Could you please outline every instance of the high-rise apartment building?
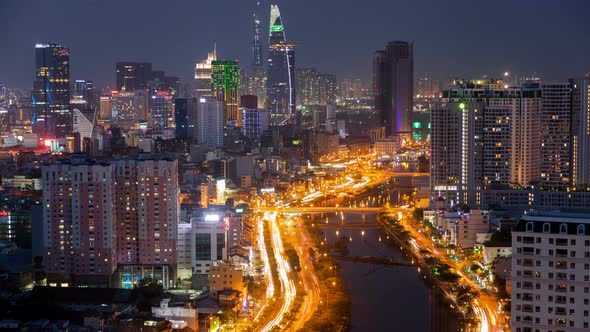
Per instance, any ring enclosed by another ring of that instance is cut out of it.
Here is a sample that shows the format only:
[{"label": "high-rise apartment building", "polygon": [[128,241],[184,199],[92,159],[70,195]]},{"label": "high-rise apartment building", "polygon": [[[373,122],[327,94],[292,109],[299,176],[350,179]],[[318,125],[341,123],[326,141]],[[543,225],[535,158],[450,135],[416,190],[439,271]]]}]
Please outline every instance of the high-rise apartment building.
[{"label": "high-rise apartment building", "polygon": [[479,81],[457,82],[455,86],[443,92],[442,100],[433,104],[431,114],[431,187],[433,199],[443,195],[451,203],[463,203],[475,208],[482,204],[481,192],[486,188],[505,187],[515,183],[526,187],[533,181],[538,180],[540,172],[540,130],[541,92],[538,85],[525,85],[513,88],[504,87],[501,81]]},{"label": "high-rise apartment building", "polygon": [[148,89],[148,84],[153,78],[152,65],[151,63],[133,62],[116,62],[116,89],[119,91],[133,91],[143,89]]},{"label": "high-rise apartment building", "polygon": [[551,212],[533,212],[521,217],[512,233],[512,286],[511,323],[512,331],[519,332],[547,331],[561,332],[588,331],[590,327],[590,214]]},{"label": "high-rise apartment building", "polygon": [[336,99],[336,78],[334,75],[321,73],[313,68],[301,68],[296,71],[295,79],[297,95],[297,99],[300,104],[305,106],[320,105],[334,104]]},{"label": "high-rise apartment building", "polygon": [[117,184],[115,198],[115,210],[117,214],[117,244],[118,282],[126,287],[130,277],[132,283],[137,281],[137,275],[153,274],[154,278],[161,280],[164,287],[171,287],[176,269],[179,208],[178,175],[178,162],[175,160],[151,158],[153,159],[126,159],[114,161],[114,177]]},{"label": "high-rise apartment building", "polygon": [[213,52],[208,53],[208,57],[199,63],[195,65],[195,95],[197,98],[212,97],[212,62],[217,60],[216,48],[215,46]]},{"label": "high-rise apartment building", "polygon": [[44,265],[49,285],[62,286],[89,286],[110,287],[112,275],[116,267],[116,257],[117,243],[116,236],[115,181],[112,164],[88,162],[84,159],[71,158],[70,160],[42,167],[43,207],[43,233]]},{"label": "high-rise apartment building", "polygon": [[285,34],[283,22],[280,13],[278,5],[271,3],[269,48],[267,74],[267,102],[271,112],[272,122],[279,125],[284,123],[290,119],[295,115],[296,98],[295,75],[295,49],[293,44],[287,44]]},{"label": "high-rise apartment building", "polygon": [[[153,158],[116,160],[100,163],[76,156],[67,161],[61,161],[42,168],[44,244],[45,251],[44,260],[49,283],[66,286],[132,287],[141,277],[150,275],[160,281],[166,289],[172,285],[176,268],[177,227],[179,210],[177,161]],[[111,277],[118,267],[116,278]]]},{"label": "high-rise apartment building", "polygon": [[418,98],[433,98],[437,97],[440,91],[440,83],[438,80],[434,80],[427,77],[417,78],[416,82],[415,97]]},{"label": "high-rise apartment building", "polygon": [[413,109],[413,88],[414,82],[413,75],[414,71],[413,60],[413,43],[402,41],[395,41],[387,44],[385,50],[375,52],[373,59],[373,89],[375,100],[375,108],[380,114],[380,118],[381,126],[385,126],[387,135],[411,135],[411,116]]},{"label": "high-rise apartment building", "polygon": [[542,112],[541,116],[542,126],[541,187],[548,189],[562,189],[570,185],[572,181],[571,176],[571,163],[572,153],[571,146],[572,106],[572,85],[569,83],[545,83],[541,85],[543,98],[542,105]]},{"label": "high-rise apartment building", "polygon": [[33,87],[32,101],[34,113],[33,118],[33,128],[35,132],[43,136],[52,137],[65,137],[65,135],[71,133],[72,123],[72,113],[70,107],[70,75],[69,71],[70,63],[70,53],[69,49],[58,44],[52,43],[40,43],[35,45],[36,65],[36,75]]},{"label": "high-rise apartment building", "polygon": [[200,98],[197,106],[196,135],[198,144],[205,144],[210,148],[219,148],[223,146],[224,110],[224,105],[222,101],[217,100],[210,98]]},{"label": "high-rise apartment building", "polygon": [[212,93],[214,98],[224,103],[224,125],[230,122],[236,124],[241,123],[241,115],[239,111],[239,101],[240,97],[239,92],[240,82],[238,62],[234,61],[222,60],[224,61],[212,61],[212,74],[211,78],[212,82]]},{"label": "high-rise apartment building", "polygon": [[352,80],[348,79],[343,79],[345,80],[340,81],[338,89],[339,97],[342,100],[355,99],[359,99],[367,97],[369,90],[361,79],[356,79]]},{"label": "high-rise apartment building", "polygon": [[572,152],[571,167],[571,185],[578,186],[590,185],[590,78],[579,79],[571,80],[571,84],[573,89],[572,108],[572,122],[571,145]]}]

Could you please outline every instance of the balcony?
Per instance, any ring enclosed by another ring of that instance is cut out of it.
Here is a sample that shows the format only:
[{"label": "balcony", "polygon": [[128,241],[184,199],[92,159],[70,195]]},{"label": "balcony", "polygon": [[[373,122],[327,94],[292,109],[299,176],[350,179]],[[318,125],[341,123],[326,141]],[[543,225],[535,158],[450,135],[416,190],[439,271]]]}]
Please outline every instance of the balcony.
[{"label": "balcony", "polygon": [[556,239],[555,244],[558,246],[568,246],[568,240],[566,239]]}]

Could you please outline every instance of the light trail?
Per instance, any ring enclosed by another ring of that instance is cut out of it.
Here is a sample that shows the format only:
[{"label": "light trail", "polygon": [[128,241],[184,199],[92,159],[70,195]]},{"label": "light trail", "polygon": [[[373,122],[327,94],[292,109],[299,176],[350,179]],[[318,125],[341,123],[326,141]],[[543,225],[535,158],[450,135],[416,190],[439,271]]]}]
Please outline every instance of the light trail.
[{"label": "light trail", "polygon": [[284,260],[282,255],[283,249],[282,242],[280,236],[280,232],[276,222],[277,213],[265,213],[265,219],[269,222],[269,226],[273,243],[273,249],[275,257],[277,263],[277,267],[281,284],[281,290],[283,294],[283,301],[277,315],[264,326],[260,331],[263,332],[270,332],[275,326],[280,324],[284,316],[289,310],[296,294],[296,289],[293,281],[289,279],[288,274],[289,268],[288,263]]}]

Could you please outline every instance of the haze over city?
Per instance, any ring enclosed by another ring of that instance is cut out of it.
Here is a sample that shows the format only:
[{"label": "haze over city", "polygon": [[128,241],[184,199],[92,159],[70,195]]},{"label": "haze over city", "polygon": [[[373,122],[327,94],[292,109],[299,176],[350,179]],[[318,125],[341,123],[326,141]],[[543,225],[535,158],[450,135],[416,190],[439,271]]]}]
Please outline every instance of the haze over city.
[{"label": "haze over city", "polygon": [[[590,9],[590,4],[585,0],[498,1],[490,2],[421,0],[417,1],[355,0],[332,1],[286,0],[280,4],[289,15],[285,18],[289,40],[298,44],[298,63],[305,66],[313,66],[342,78],[370,79],[370,53],[385,40],[413,40],[416,44],[416,75],[445,79],[485,74],[494,78],[506,71],[517,71],[521,73],[536,73],[549,81],[588,70],[585,60],[590,54],[590,45],[581,42],[590,32],[584,13]],[[63,0],[53,2],[30,0],[5,0],[0,3],[0,20],[4,23],[0,40],[4,46],[0,55],[0,71],[3,81],[19,87],[27,87],[34,74],[29,68],[35,60],[29,46],[37,42],[58,40],[72,51],[72,77],[92,77],[98,84],[113,85],[115,80],[111,70],[114,62],[132,60],[150,62],[187,82],[191,76],[192,64],[206,54],[217,41],[220,57],[250,63],[250,15],[245,15],[255,8],[257,2],[240,0],[163,2],[159,1],[85,1]],[[571,55],[566,62],[562,60],[565,54]],[[268,25],[266,12],[263,23]],[[50,24],[43,18],[51,18]]]}]

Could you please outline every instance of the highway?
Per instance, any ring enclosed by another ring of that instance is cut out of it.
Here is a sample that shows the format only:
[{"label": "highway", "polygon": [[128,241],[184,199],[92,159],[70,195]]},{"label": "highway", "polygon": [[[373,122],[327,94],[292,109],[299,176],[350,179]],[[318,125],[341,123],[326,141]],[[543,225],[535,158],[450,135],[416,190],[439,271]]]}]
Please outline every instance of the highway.
[{"label": "highway", "polygon": [[300,213],[304,214],[325,213],[376,213],[382,210],[382,208],[376,207],[342,207],[335,206],[331,207],[260,207],[255,210],[257,212],[266,212],[289,213]]},{"label": "highway", "polygon": [[311,260],[308,258],[309,256],[307,249],[312,244],[308,242],[307,235],[303,228],[292,236],[292,243],[295,248],[298,248],[301,268],[300,277],[303,287],[306,292],[301,308],[293,327],[295,331],[303,327],[306,322],[311,319],[318,307],[320,302],[320,285],[318,280]]},{"label": "highway", "polygon": [[273,250],[277,264],[279,279],[281,283],[282,301],[281,306],[278,312],[260,331],[263,332],[270,332],[275,326],[279,326],[285,315],[289,310],[296,295],[296,288],[292,279],[289,278],[290,268],[287,261],[282,257],[283,247],[279,228],[276,221],[277,213],[266,212],[264,216],[264,223],[268,221],[272,240]]}]

